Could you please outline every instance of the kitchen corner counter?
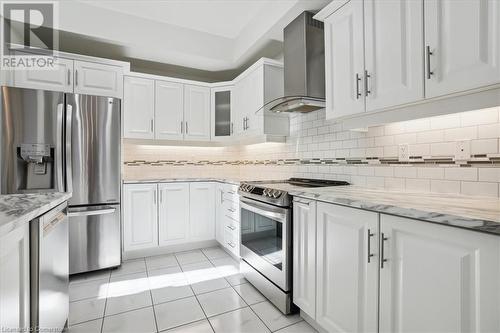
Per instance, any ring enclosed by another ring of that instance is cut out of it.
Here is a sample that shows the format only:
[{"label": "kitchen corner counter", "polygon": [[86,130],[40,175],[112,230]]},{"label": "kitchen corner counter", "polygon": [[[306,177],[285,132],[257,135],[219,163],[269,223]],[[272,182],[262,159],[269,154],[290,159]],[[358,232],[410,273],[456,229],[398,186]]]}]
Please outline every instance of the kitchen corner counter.
[{"label": "kitchen corner counter", "polygon": [[162,183],[183,182],[215,182],[226,183],[234,185],[239,185],[242,180],[231,178],[217,178],[212,177],[208,178],[170,178],[148,179],[141,179],[123,180],[124,184],[147,183]]},{"label": "kitchen corner counter", "polygon": [[55,192],[48,192],[44,193],[17,194],[5,195],[0,195],[0,238],[13,230],[50,210],[58,205],[71,198],[71,193]]},{"label": "kitchen corner counter", "polygon": [[478,197],[430,193],[416,193],[366,188],[352,185],[322,188],[311,188],[289,191],[293,196],[347,206],[392,215],[455,227],[493,234],[500,236],[500,198]]}]

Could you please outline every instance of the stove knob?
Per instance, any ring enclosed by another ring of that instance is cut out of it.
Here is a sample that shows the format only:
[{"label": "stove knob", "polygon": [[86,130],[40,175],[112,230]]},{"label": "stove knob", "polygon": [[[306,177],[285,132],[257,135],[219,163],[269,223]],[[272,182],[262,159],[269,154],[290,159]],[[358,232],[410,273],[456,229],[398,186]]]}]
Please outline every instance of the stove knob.
[{"label": "stove knob", "polygon": [[280,194],[280,191],[278,190],[272,190],[271,194],[273,198],[278,198]]}]

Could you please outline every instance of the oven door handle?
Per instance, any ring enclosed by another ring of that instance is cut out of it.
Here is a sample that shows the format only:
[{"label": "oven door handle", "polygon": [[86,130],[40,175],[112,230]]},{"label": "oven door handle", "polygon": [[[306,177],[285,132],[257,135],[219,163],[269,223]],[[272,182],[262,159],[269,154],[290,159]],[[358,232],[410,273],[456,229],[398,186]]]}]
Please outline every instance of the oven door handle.
[{"label": "oven door handle", "polygon": [[258,202],[245,200],[242,197],[240,200],[240,208],[245,209],[263,216],[277,221],[282,223],[286,222],[286,215],[287,209],[283,208],[275,207],[259,203]]}]

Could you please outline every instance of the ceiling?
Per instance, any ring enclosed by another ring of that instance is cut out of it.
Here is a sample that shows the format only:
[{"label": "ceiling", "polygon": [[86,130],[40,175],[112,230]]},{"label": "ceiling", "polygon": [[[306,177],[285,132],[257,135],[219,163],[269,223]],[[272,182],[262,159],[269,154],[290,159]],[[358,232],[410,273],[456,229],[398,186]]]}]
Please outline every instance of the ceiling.
[{"label": "ceiling", "polygon": [[198,69],[212,72],[233,70],[244,66],[262,56],[279,57],[281,53],[282,29],[304,10],[316,11],[324,7],[330,0],[158,0],[73,0],[59,2],[59,30],[102,42],[102,45],[114,45],[122,53],[120,57]]}]

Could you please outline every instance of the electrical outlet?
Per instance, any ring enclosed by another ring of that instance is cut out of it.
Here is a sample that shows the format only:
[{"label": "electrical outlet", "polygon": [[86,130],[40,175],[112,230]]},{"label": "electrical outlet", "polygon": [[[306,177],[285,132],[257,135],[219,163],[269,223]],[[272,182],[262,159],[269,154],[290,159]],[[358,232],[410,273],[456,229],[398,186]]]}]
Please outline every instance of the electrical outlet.
[{"label": "electrical outlet", "polygon": [[460,141],[456,142],[455,153],[455,161],[461,161],[469,159],[471,155],[470,140],[462,140],[464,141]]},{"label": "electrical outlet", "polygon": [[400,144],[398,148],[398,160],[402,162],[406,162],[410,160],[409,145],[407,144]]}]

